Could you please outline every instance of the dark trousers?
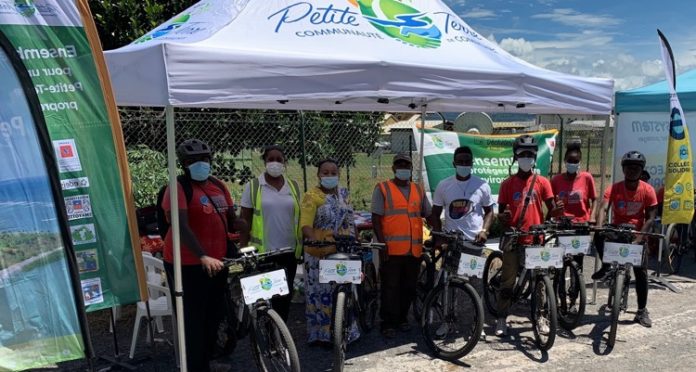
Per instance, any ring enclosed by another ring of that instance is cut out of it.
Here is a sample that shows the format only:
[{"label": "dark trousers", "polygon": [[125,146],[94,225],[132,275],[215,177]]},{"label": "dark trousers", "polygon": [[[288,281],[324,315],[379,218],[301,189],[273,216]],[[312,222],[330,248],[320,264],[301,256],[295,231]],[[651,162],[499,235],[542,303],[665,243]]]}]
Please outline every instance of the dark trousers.
[{"label": "dark trousers", "polygon": [[412,256],[390,256],[386,262],[381,263],[380,273],[381,277],[381,309],[380,314],[382,321],[382,329],[393,328],[400,324],[407,323],[408,312],[415,296],[416,288],[420,266],[420,259]]},{"label": "dark trousers", "polygon": [[277,256],[273,256],[265,260],[265,262],[272,262],[276,264],[279,269],[284,269],[286,273],[286,276],[289,289],[289,294],[285,296],[273,298],[271,302],[273,308],[281,317],[285,322],[288,319],[292,296],[294,288],[294,280],[297,268],[297,262],[294,253],[283,254]]},{"label": "dark trousers", "polygon": [[[643,309],[647,306],[648,290],[648,284],[647,265],[646,254],[644,253],[643,259],[645,263],[643,268],[633,267],[633,270],[635,278],[635,286],[637,299],[638,309]],[[600,258],[600,260],[603,256],[605,237],[600,234],[595,235],[594,243]],[[604,263],[602,268],[607,268],[610,266]]]},{"label": "dark trousers", "polygon": [[[224,293],[226,282],[225,270],[211,278],[205,271],[201,265],[184,265],[182,269],[182,282],[183,296],[186,355],[188,371],[205,372],[210,371],[209,364],[217,337],[217,328],[224,312]],[[172,264],[164,262],[169,287],[174,300],[174,273]]]}]

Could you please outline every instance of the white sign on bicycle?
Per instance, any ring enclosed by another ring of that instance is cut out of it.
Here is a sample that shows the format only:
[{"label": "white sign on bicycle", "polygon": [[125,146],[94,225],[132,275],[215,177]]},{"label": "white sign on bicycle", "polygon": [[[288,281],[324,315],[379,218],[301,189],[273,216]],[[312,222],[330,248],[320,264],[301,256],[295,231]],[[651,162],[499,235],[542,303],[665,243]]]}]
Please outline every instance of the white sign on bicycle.
[{"label": "white sign on bicycle", "polygon": [[588,235],[580,235],[576,236],[559,236],[558,239],[559,246],[563,247],[565,250],[565,254],[576,255],[582,254],[586,255],[590,254],[591,241],[591,237]]},{"label": "white sign on bicycle", "polygon": [[623,243],[605,242],[603,261],[605,263],[629,264],[628,263],[636,267],[642,267],[643,249],[644,249],[643,245],[629,244]]},{"label": "white sign on bicycle", "polygon": [[529,247],[525,248],[525,269],[534,269],[541,268],[543,269],[551,267],[561,268],[563,265],[563,259],[565,251],[564,247],[547,245],[548,246]]},{"label": "white sign on bicycle", "polygon": [[320,260],[319,265],[319,283],[326,284],[333,282],[340,284],[345,283],[349,283],[360,284],[362,275],[362,261],[358,260]]},{"label": "white sign on bicycle", "polygon": [[268,300],[277,295],[283,296],[289,294],[289,289],[285,273],[283,269],[274,271],[251,276],[239,279],[244,298],[245,304],[249,305],[254,303],[260,299]]},{"label": "white sign on bicycle", "polygon": [[483,274],[484,267],[486,262],[486,258],[467,254],[461,254],[461,255],[457,272],[457,275],[461,276],[482,278]]}]

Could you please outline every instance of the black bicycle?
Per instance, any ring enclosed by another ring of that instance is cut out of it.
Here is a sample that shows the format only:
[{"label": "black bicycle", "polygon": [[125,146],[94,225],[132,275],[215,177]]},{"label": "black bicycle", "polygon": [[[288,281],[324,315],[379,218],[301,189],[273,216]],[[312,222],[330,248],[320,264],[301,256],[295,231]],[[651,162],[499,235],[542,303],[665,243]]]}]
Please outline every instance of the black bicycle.
[{"label": "black bicycle", "polygon": [[606,307],[611,309],[610,319],[611,323],[607,345],[612,348],[615,343],[620,312],[627,310],[632,267],[642,267],[646,262],[646,255],[645,244],[631,244],[636,235],[650,237],[665,238],[660,234],[636,231],[634,225],[624,224],[618,226],[608,225],[601,228],[590,229],[605,237],[604,248],[603,263],[610,265],[603,279],[610,289]]},{"label": "black bicycle", "polygon": [[284,270],[279,268],[273,263],[264,262],[267,258],[277,255],[285,254],[295,250],[290,248],[268,253],[258,253],[255,247],[247,247],[239,250],[240,256],[236,258],[225,258],[223,262],[228,271],[228,285],[227,308],[235,313],[228,318],[237,319],[237,333],[240,338],[246,333],[250,334],[251,347],[257,367],[261,371],[288,371],[297,372],[301,371],[298,353],[290,332],[283,320],[272,308],[269,300],[274,297],[289,294],[289,289]]},{"label": "black bicycle", "polygon": [[352,237],[346,237],[340,236],[334,241],[305,241],[305,245],[317,247],[336,247],[336,253],[330,254],[320,260],[320,271],[319,282],[333,285],[333,305],[332,332],[334,356],[333,365],[333,371],[343,371],[347,346],[351,325],[356,318],[363,332],[369,332],[375,325],[379,302],[379,293],[376,272],[372,259],[372,249],[385,249],[385,243],[360,243]]},{"label": "black bicycle", "polygon": [[483,331],[484,319],[483,305],[480,296],[469,282],[469,277],[480,277],[485,260],[480,259],[484,246],[465,239],[462,233],[449,233],[432,232],[433,235],[444,238],[449,242],[444,250],[444,263],[435,276],[434,287],[427,296],[423,304],[423,311],[421,320],[421,326],[426,345],[438,357],[450,361],[459,359],[469,353],[477,344]]},{"label": "black bicycle", "polygon": [[558,320],[560,325],[567,330],[572,330],[578,325],[585,313],[586,305],[586,289],[582,266],[577,262],[582,262],[585,255],[591,252],[591,244],[590,227],[588,223],[572,223],[571,219],[564,217],[555,222],[548,222],[544,224],[548,230],[545,242],[553,242],[564,249],[563,266],[558,270],[552,270],[554,287],[557,300]]},{"label": "black bicycle", "polygon": [[[501,249],[506,246],[519,251],[520,262],[516,281],[512,289],[511,298],[513,304],[531,295],[531,309],[530,318],[532,322],[535,341],[540,350],[548,351],[554,344],[558,324],[557,315],[557,304],[550,274],[551,269],[562,267],[563,248],[542,245],[546,230],[544,225],[531,226],[530,231],[526,232],[515,230],[504,233],[504,238],[501,242]],[[501,291],[501,281],[503,252],[495,251],[488,256],[483,273],[483,285],[484,301],[489,312],[498,319],[502,315],[498,313],[497,306]],[[517,243],[518,238],[524,236],[533,236],[533,242],[530,246]],[[514,239],[512,244],[504,244],[506,239]]]}]

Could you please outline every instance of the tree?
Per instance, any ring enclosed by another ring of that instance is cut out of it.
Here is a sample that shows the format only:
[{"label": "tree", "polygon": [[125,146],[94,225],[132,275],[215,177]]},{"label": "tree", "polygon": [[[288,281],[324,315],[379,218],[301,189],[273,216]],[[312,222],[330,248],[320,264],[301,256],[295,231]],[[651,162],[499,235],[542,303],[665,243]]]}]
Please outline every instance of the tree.
[{"label": "tree", "polygon": [[128,44],[197,2],[197,0],[88,0],[104,50],[114,49]]}]

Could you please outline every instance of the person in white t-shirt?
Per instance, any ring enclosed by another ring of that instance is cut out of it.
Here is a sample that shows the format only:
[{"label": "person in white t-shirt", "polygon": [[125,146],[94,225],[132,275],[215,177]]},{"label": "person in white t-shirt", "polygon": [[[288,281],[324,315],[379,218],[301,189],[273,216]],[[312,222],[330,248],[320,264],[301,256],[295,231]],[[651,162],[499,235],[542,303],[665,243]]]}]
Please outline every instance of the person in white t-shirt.
[{"label": "person in white t-shirt", "polygon": [[[473,155],[469,147],[464,146],[456,149],[453,156],[453,164],[456,174],[443,180],[438,184],[433,197],[433,203],[430,223],[434,231],[440,231],[451,232],[460,231],[469,239],[481,243],[486,243],[488,236],[488,232],[494,217],[493,204],[490,185],[479,177],[472,175]],[[441,222],[441,216],[443,209],[445,213],[444,229]]]}]

